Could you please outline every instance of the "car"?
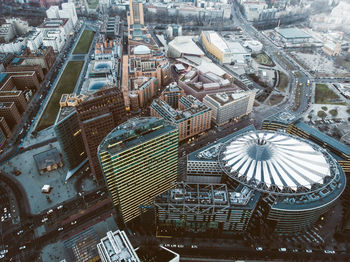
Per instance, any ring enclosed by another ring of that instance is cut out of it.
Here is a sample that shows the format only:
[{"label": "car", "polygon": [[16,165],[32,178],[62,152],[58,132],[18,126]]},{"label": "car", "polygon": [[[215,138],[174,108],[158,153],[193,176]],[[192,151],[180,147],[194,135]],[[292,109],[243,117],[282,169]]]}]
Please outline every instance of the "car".
[{"label": "car", "polygon": [[333,250],[324,250],[324,253],[329,254],[335,254],[335,251]]},{"label": "car", "polygon": [[62,231],[63,230],[62,226],[61,228],[58,228],[58,232]]},{"label": "car", "polygon": [[312,253],[312,250],[308,249],[306,249],[305,252],[308,253]]},{"label": "car", "polygon": [[298,249],[293,249],[292,252],[297,253],[298,251]]},{"label": "car", "polygon": [[71,225],[75,225],[77,223],[76,219],[75,221],[73,221],[72,220]]},{"label": "car", "polygon": [[198,246],[196,245],[191,245],[191,248],[198,248]]},{"label": "car", "polygon": [[264,249],[261,247],[256,247],[257,252],[258,251],[262,251]]},{"label": "car", "polygon": [[57,207],[57,210],[59,210],[63,208],[63,205],[61,205]]},{"label": "car", "polygon": [[19,250],[22,250],[26,248],[25,244],[24,246],[19,247]]},{"label": "car", "polygon": [[0,253],[0,259],[4,258],[5,256],[6,255],[1,255]]},{"label": "car", "polygon": [[1,255],[7,254],[5,253],[8,253],[8,250],[6,249],[2,250],[0,252]]},{"label": "car", "polygon": [[21,230],[17,232],[17,235],[21,235],[23,232],[23,230]]},{"label": "car", "polygon": [[281,252],[286,252],[286,248],[282,247],[282,248],[277,249]]},{"label": "car", "polygon": [[47,217],[46,217],[42,219],[42,223],[46,222],[48,219]]},{"label": "car", "polygon": [[47,211],[47,214],[49,214],[53,213],[53,209],[49,209],[51,210]]}]

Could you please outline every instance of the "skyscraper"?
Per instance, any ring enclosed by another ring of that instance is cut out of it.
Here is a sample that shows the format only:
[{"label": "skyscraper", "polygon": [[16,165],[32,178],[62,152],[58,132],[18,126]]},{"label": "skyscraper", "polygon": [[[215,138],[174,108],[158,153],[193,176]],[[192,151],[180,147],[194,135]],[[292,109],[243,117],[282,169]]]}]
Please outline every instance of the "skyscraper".
[{"label": "skyscraper", "polygon": [[70,170],[78,168],[85,159],[88,158],[91,171],[100,183],[104,183],[102,173],[97,155],[97,147],[105,136],[114,128],[124,121],[126,116],[123,97],[119,89],[106,87],[88,96],[63,95],[60,102],[61,106],[60,114],[56,121],[55,131],[66,161]]},{"label": "skyscraper", "polygon": [[119,126],[109,133],[101,143],[98,149],[98,153],[106,184],[115,206],[123,222],[126,223],[143,213],[143,211],[153,204],[153,199],[156,195],[169,189],[177,178],[178,150],[178,131],[176,126],[162,119],[150,117],[146,118],[137,118],[131,119]]},{"label": "skyscraper", "polygon": [[144,25],[144,19],[143,6],[142,2],[140,2],[136,0],[129,0],[129,4],[130,8],[128,16],[128,26],[136,24]]},{"label": "skyscraper", "polygon": [[126,116],[123,97],[118,88],[109,88],[107,89],[102,89],[85,99],[83,102],[76,106],[76,110],[78,115],[79,125],[81,129],[83,141],[90,165],[91,171],[96,177],[98,181],[103,183],[103,178],[97,155],[97,150],[98,146],[102,140],[111,130],[124,121]]}]

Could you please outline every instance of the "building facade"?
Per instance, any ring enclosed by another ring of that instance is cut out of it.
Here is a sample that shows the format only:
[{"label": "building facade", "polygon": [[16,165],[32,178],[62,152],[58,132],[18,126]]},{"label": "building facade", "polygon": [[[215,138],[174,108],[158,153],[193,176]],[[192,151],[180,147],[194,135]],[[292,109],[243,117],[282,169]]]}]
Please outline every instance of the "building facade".
[{"label": "building facade", "polygon": [[188,96],[183,96],[179,99],[178,106],[174,108],[161,99],[156,99],[152,101],[151,108],[151,116],[157,117],[161,117],[177,125],[179,132],[179,141],[181,141],[191,137],[207,130],[211,128],[211,117],[212,113],[210,108],[192,96],[190,95]]},{"label": "building facade", "polygon": [[255,92],[247,91],[248,92],[224,93],[218,93],[214,95],[206,95],[203,100],[203,103],[207,105],[208,107],[212,109],[212,118],[215,123],[220,126],[225,124],[232,120],[237,120],[243,116],[248,115],[252,112],[255,98]]},{"label": "building facade", "polygon": [[157,195],[162,193],[172,187],[172,183],[176,182],[177,176],[178,150],[178,131],[176,126],[162,119],[150,117],[151,118],[137,118],[131,119],[117,127],[104,138],[98,149],[98,154],[106,184],[115,207],[123,223],[127,223],[140,215],[146,210],[153,205],[153,198]]}]

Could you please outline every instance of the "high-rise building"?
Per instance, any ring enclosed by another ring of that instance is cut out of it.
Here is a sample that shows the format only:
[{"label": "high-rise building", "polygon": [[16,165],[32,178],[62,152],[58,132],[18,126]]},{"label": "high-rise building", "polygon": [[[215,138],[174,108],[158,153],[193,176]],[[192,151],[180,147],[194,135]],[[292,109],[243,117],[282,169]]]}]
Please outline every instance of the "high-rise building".
[{"label": "high-rise building", "polygon": [[80,129],[81,127],[82,136],[87,155],[88,156],[91,170],[98,180],[102,182],[103,178],[97,154],[97,150],[98,146],[106,135],[114,128],[125,120],[126,116],[123,97],[118,88],[110,88],[108,89],[101,89],[84,100],[83,102],[76,106]]},{"label": "high-rise building", "polygon": [[130,8],[128,16],[128,26],[136,24],[144,25],[144,19],[143,6],[142,2],[140,2],[136,0],[129,0],[129,8]]},{"label": "high-rise building", "polygon": [[139,216],[153,204],[153,198],[157,195],[171,188],[177,177],[178,151],[178,130],[176,126],[162,119],[151,117],[146,118],[137,118],[131,119],[119,126],[109,133],[101,143],[98,149],[98,154],[107,187],[122,222],[126,223]]},{"label": "high-rise building", "polygon": [[125,110],[123,97],[119,89],[106,87],[86,97],[82,95],[77,96],[73,94],[71,95],[66,94],[62,95],[60,102],[61,110],[56,122],[55,131],[66,161],[69,163],[69,169],[73,170],[77,168],[88,158],[91,171],[94,174],[98,181],[103,183],[103,178],[102,173],[97,155],[97,148],[102,140],[111,130],[124,121],[125,117]]}]

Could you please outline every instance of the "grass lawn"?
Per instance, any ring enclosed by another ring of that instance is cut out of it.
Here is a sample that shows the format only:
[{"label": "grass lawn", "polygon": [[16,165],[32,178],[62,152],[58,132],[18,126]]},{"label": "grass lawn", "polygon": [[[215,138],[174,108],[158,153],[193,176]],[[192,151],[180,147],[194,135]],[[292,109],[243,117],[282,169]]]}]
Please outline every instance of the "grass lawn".
[{"label": "grass lawn", "polygon": [[73,54],[84,54],[88,53],[89,49],[95,33],[93,31],[89,30],[84,30],[84,31],[81,36],[78,43],[75,48],[73,52]]},{"label": "grass lawn", "polygon": [[67,65],[47,105],[36,128],[37,133],[38,132],[54,124],[58,112],[60,107],[59,102],[62,94],[68,94],[72,93],[74,89],[80,73],[84,63],[83,61],[70,61]]},{"label": "grass lawn", "polygon": [[260,54],[259,54],[255,57],[253,58],[257,61],[256,62],[262,65],[269,66],[273,66],[275,65],[271,59],[270,57],[263,53],[262,53]]},{"label": "grass lawn", "polygon": [[336,94],[324,84],[316,84],[315,100],[315,104],[328,104],[345,105],[345,103],[341,101],[338,95]]},{"label": "grass lawn", "polygon": [[87,0],[88,7],[91,9],[96,9],[97,5],[98,7],[99,0]]},{"label": "grass lawn", "polygon": [[288,84],[288,78],[286,74],[280,71],[278,71],[279,75],[279,82],[277,88],[279,90],[283,92],[285,92]]}]

